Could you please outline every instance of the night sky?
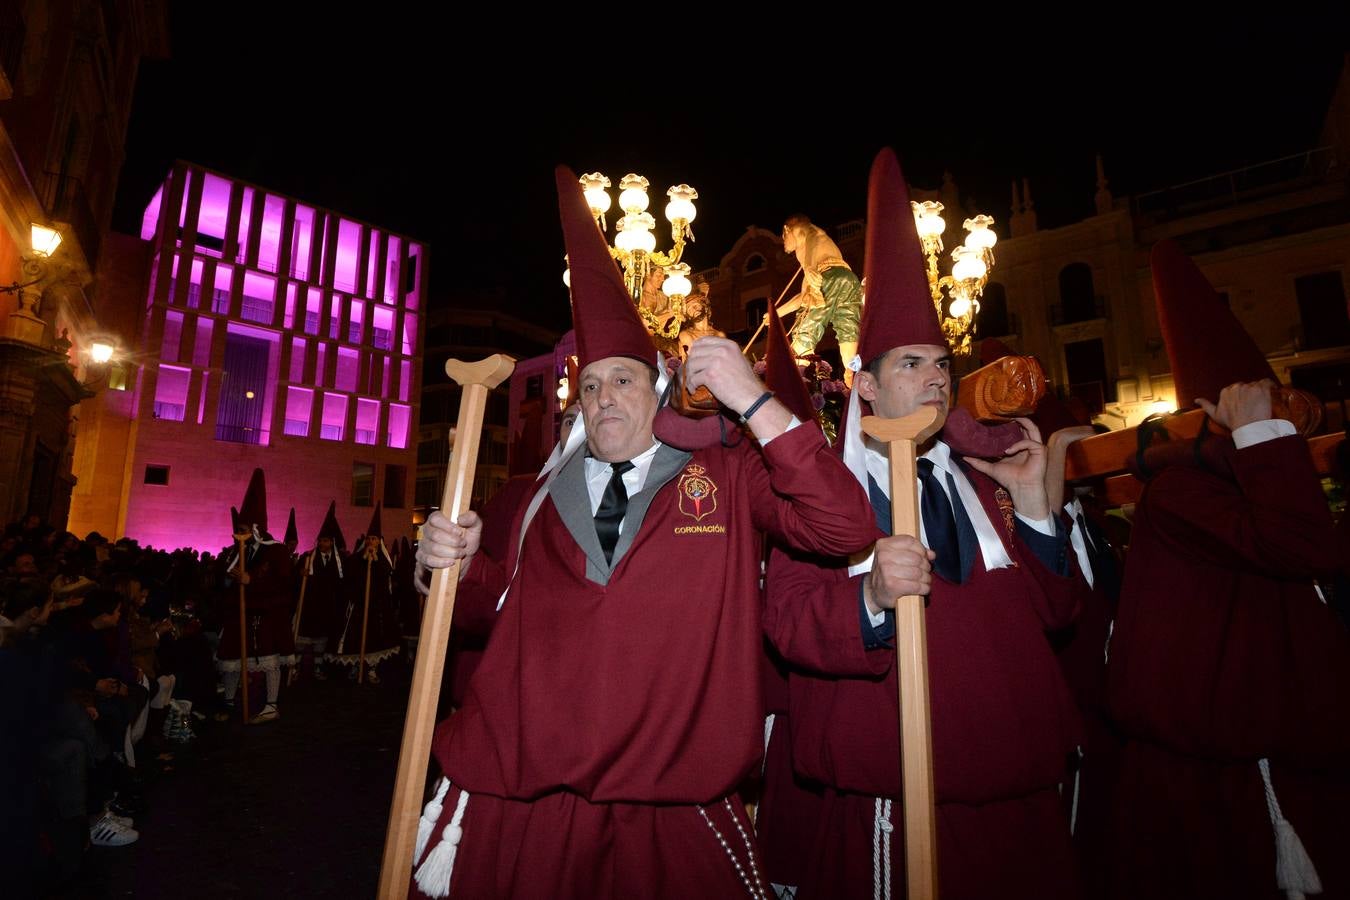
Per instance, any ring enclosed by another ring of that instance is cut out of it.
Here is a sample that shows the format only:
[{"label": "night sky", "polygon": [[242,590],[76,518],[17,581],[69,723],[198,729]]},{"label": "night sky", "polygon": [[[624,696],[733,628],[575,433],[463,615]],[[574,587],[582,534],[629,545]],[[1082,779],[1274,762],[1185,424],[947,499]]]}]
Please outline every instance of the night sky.
[{"label": "night sky", "polygon": [[[384,21],[329,22],[292,12],[229,5],[229,21],[211,20],[224,6],[189,2],[171,4],[171,59],[142,63],[114,225],[135,233],[145,204],[174,158],[184,158],[431,243],[432,302],[501,308],[563,328],[568,318],[552,170],[557,162],[618,178],[632,170],[650,178],[659,249],[670,244],[661,214],[668,185],[687,181],[700,191],[694,243],[684,257],[695,270],[713,265],[751,223],[777,231],[786,215],[801,211],[827,226],[863,216],[869,163],[880,146],[894,145],[912,185],[932,189],[950,169],[965,197],[996,218],[1005,237],[1012,178],[1030,177],[1041,228],[1091,215],[1098,150],[1117,196],[1175,184],[1313,148],[1347,48],[1345,21],[1323,17],[1215,31],[1199,41],[1118,31],[1052,45],[1008,35],[971,52],[985,63],[972,75],[944,65],[936,85],[919,74],[947,57],[915,36],[890,44],[866,37],[879,29],[853,27],[850,58],[805,59],[806,37],[770,20],[753,31],[730,26],[680,29],[693,40],[678,70],[660,62],[666,41],[653,29],[640,59],[627,61],[615,51],[621,28],[595,16],[597,54],[542,47],[502,32],[502,23],[427,20],[393,2]],[[582,16],[531,25],[583,45]],[[975,112],[969,120],[954,111],[959,103]]]}]

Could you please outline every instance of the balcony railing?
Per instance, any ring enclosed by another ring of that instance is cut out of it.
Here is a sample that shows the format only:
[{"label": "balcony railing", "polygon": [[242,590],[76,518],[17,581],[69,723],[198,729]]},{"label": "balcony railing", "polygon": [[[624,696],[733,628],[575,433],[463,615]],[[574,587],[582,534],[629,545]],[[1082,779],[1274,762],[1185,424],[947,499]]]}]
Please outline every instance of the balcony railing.
[{"label": "balcony railing", "polygon": [[1205,210],[1224,207],[1303,184],[1316,183],[1335,173],[1337,165],[1335,148],[1321,147],[1303,152],[1138,195],[1134,200],[1135,212],[1161,220],[1191,214]]},{"label": "balcony railing", "polygon": [[153,405],[153,416],[155,419],[172,421],[184,421],[185,415],[185,405],[156,401]]},{"label": "balcony railing", "polygon": [[260,444],[264,442],[265,431],[250,426],[228,425],[218,423],[216,429],[216,440],[238,443],[253,444]]}]

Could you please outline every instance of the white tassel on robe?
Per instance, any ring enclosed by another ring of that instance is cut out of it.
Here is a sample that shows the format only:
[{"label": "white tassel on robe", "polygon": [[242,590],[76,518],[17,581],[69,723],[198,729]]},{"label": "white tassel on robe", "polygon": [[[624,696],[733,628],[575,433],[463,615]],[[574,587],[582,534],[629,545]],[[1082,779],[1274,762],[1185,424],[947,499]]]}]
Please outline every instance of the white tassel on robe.
[{"label": "white tassel on robe", "polygon": [[1274,791],[1268,759],[1260,759],[1259,765],[1264,785],[1268,811],[1276,837],[1276,868],[1277,886],[1284,891],[1289,900],[1303,900],[1307,894],[1320,894],[1323,890],[1319,875],[1292,825],[1283,815]]},{"label": "white tassel on robe", "polygon": [[452,819],[442,832],[442,840],[428,854],[426,859],[416,871],[415,880],[420,890],[429,897],[440,898],[448,896],[458,846],[463,836],[461,824],[469,797],[468,792],[461,790]]}]

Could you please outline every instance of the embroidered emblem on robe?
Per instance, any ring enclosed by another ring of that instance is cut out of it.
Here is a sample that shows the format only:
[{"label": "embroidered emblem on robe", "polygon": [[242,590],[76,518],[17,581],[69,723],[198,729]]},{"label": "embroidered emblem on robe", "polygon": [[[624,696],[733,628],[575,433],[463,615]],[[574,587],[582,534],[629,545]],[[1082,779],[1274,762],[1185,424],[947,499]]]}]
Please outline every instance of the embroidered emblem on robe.
[{"label": "embroidered emblem on robe", "polygon": [[1006,531],[1010,541],[1015,533],[1015,513],[1014,506],[1008,491],[1002,487],[998,487],[995,493],[996,502],[1001,513]]},{"label": "embroidered emblem on robe", "polygon": [[689,464],[680,477],[678,483],[680,512],[697,521],[714,512],[717,507],[716,496],[717,486],[706,474],[706,469],[696,464]]}]

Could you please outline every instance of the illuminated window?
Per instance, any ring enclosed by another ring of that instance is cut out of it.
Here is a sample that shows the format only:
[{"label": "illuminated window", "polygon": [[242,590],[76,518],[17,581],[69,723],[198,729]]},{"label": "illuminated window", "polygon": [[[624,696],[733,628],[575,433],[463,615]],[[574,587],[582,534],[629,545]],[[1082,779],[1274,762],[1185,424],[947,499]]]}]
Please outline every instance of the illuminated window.
[{"label": "illuminated window", "polygon": [[417,336],[417,314],[408,312],[404,314],[401,352],[405,355],[411,355],[415,352]]},{"label": "illuminated window", "polygon": [[179,358],[183,320],[183,313],[168,311],[165,315],[164,327],[160,352],[160,362],[178,362]]},{"label": "illuminated window", "polygon": [[345,292],[357,293],[357,266],[360,249],[360,226],[356,223],[340,218],[338,225],[338,242],[334,270],[334,287]]},{"label": "illuminated window", "polygon": [[363,319],[365,304],[360,300],[352,299],[350,304],[348,343],[357,344],[361,342],[363,333]]},{"label": "illuminated window", "polygon": [[208,368],[210,364],[211,351],[214,325],[214,320],[204,316],[197,316],[192,362],[197,368]]},{"label": "illuminated window", "polygon": [[307,290],[303,331],[309,334],[317,336],[319,329],[319,319],[322,307],[322,291],[317,288],[311,288]]},{"label": "illuminated window", "polygon": [[303,376],[305,360],[307,349],[307,342],[304,338],[293,337],[290,364],[289,381],[293,383],[303,383],[305,380]]},{"label": "illuminated window", "polygon": [[267,324],[272,323],[274,311],[275,279],[247,271],[244,275],[242,306],[240,317],[246,320]]},{"label": "illuminated window", "polygon": [[355,393],[357,389],[357,383],[360,365],[359,351],[351,348],[339,347],[337,351],[337,358],[334,382],[333,386],[338,390],[350,393]]},{"label": "illuminated window", "polygon": [[344,438],[348,399],[344,394],[325,393],[323,401],[320,437],[326,440],[340,441]]},{"label": "illuminated window", "polygon": [[403,449],[407,447],[408,429],[410,418],[410,407],[398,404],[389,404],[387,444],[390,448]]},{"label": "illuminated window", "polygon": [[284,199],[275,195],[267,194],[264,203],[263,223],[261,225],[257,267],[268,272],[276,272],[279,255],[279,238],[282,232],[285,204]]},{"label": "illuminated window", "polygon": [[[230,302],[230,295],[232,284],[232,271],[231,266],[217,266],[212,294],[211,312],[223,315],[229,314]],[[197,306],[196,302],[190,302],[190,306]]]},{"label": "illuminated window", "polygon": [[287,435],[304,437],[309,435],[309,426],[312,408],[313,396],[312,390],[292,386],[287,388],[287,401],[283,432]]},{"label": "illuminated window", "polygon": [[309,274],[309,261],[314,230],[315,210],[309,207],[296,204],[292,244],[291,274],[298,279],[307,281]]},{"label": "illuminated window", "polygon": [[321,386],[331,386],[327,380],[326,367],[327,345],[323,342],[318,342],[316,354],[316,364],[314,380],[315,384]]},{"label": "illuminated window", "polygon": [[376,443],[379,413],[379,401],[370,399],[357,399],[355,438],[355,443],[371,445]]},{"label": "illuminated window", "polygon": [[153,411],[154,418],[172,421],[184,421],[185,411],[191,369],[162,365],[159,367]]},{"label": "illuminated window", "polygon": [[372,311],[372,344],[376,349],[393,350],[394,310],[378,304]]}]

